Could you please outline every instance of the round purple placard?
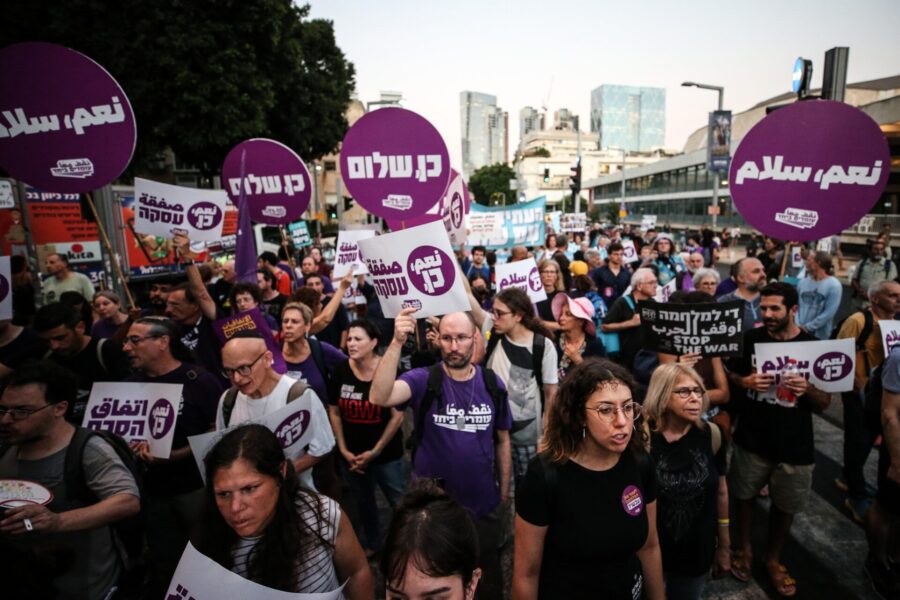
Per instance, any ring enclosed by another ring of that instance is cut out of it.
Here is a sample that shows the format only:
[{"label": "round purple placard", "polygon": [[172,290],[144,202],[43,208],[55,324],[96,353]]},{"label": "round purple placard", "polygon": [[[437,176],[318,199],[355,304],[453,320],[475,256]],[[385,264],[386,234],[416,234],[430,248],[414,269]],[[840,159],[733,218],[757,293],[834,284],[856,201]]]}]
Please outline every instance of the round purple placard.
[{"label": "round purple placard", "polygon": [[732,160],[729,178],[730,192],[737,209],[747,222],[767,235],[786,240],[811,241],[837,234],[855,223],[870,210],[878,200],[888,179],[891,159],[887,142],[878,125],[861,110],[840,102],[820,100],[798,102],[773,112],[758,123],[744,136]]},{"label": "round purple placard", "polygon": [[[465,215],[469,213],[470,204],[467,187],[461,176],[456,170],[451,168],[451,173],[448,185],[441,199],[427,212],[417,216],[400,220],[387,218],[386,222],[391,231],[399,231],[443,219],[449,234],[452,228],[457,229],[462,226]],[[457,188],[457,177],[462,194]]]},{"label": "round purple placard", "polygon": [[149,426],[151,436],[155,439],[163,439],[173,426],[175,419],[175,409],[168,400],[161,398],[154,403],[150,410]]},{"label": "round purple placard", "polygon": [[11,44],[0,51],[0,115],[0,165],[14,177],[46,192],[79,193],[97,189],[117,179],[130,162],[136,144],[136,123],[130,103],[122,88],[104,68],[89,57],[67,47],[41,42]]},{"label": "round purple placard", "polygon": [[423,245],[410,252],[407,263],[407,275],[414,287],[424,294],[431,296],[439,296],[449,291],[454,283],[456,274],[456,261],[439,249],[433,246]]},{"label": "round purple placard", "polygon": [[390,107],[373,111],[363,116],[348,130],[341,147],[341,172],[346,187],[361,206],[371,213],[387,219],[402,221],[424,214],[442,198],[449,182],[451,169],[446,144],[434,126],[417,113],[402,108]]},{"label": "round purple placard", "polygon": [[[268,139],[258,138],[244,141],[233,148],[226,157],[222,169],[222,184],[233,203],[239,206],[243,187],[243,195],[249,202],[251,221],[273,225],[280,225],[297,221],[309,205],[312,195],[312,185],[309,172],[303,160],[292,150],[279,142]],[[241,161],[244,155],[243,186],[241,184]]]},{"label": "round purple placard", "polygon": [[849,374],[853,366],[853,361],[851,357],[843,353],[834,351],[826,353],[821,356],[814,362],[813,371],[818,379],[828,382],[841,380]]},{"label": "round purple placard", "polygon": [[10,291],[10,284],[6,277],[2,274],[0,274],[0,302],[3,302],[6,298]]},{"label": "round purple placard", "polygon": [[534,292],[540,292],[543,286],[540,276],[540,274],[537,266],[534,266],[530,271],[528,278],[528,282],[530,289]]},{"label": "round purple placard", "polygon": [[198,202],[191,207],[187,212],[187,219],[193,227],[199,230],[207,230],[212,229],[217,226],[224,216],[223,212],[216,204],[209,202]]}]

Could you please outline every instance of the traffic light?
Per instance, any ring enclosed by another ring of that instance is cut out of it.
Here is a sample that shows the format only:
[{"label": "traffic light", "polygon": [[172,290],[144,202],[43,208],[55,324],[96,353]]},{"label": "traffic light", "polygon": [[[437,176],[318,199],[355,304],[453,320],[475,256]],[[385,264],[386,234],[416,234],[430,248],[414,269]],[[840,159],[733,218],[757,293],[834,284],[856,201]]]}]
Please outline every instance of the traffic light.
[{"label": "traffic light", "polygon": [[343,200],[344,207],[344,211],[348,211],[352,208],[353,198],[351,197],[344,197]]},{"label": "traffic light", "polygon": [[545,167],[543,177],[543,182],[545,183],[549,183],[550,179],[550,169]]},{"label": "traffic light", "polygon": [[328,218],[331,220],[336,220],[337,218],[337,208],[335,207],[329,207],[328,210]]},{"label": "traffic light", "polygon": [[571,182],[570,184],[570,188],[572,191],[572,195],[573,199],[578,196],[581,190],[581,180],[582,168],[580,164],[580,158],[574,167],[570,168],[572,174],[570,177]]}]

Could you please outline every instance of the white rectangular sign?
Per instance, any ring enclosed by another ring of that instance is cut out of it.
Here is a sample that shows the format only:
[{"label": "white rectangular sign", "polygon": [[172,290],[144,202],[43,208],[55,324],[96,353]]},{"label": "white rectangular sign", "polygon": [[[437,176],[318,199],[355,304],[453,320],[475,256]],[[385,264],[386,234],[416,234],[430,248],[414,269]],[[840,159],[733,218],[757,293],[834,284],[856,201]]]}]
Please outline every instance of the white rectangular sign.
[{"label": "white rectangular sign", "polygon": [[791,267],[795,268],[799,268],[803,266],[804,262],[801,254],[802,248],[799,246],[795,245],[791,247]]},{"label": "white rectangular sign", "polygon": [[371,230],[359,230],[345,231],[343,230],[338,233],[337,245],[334,259],[333,278],[337,279],[342,277],[347,273],[351,266],[354,266],[354,274],[358,275],[367,273],[366,265],[359,256],[358,243],[359,240],[375,237],[375,231]]},{"label": "white rectangular sign", "polygon": [[502,236],[505,222],[503,214],[499,212],[470,212],[466,217],[470,237],[478,239],[490,239]]},{"label": "white rectangular sign", "polygon": [[227,196],[225,190],[212,190],[188,188],[161,183],[135,177],[135,232],[168,238],[172,238],[176,233],[184,233],[193,241],[218,241],[222,236]]},{"label": "white rectangular sign", "polygon": [[161,458],[169,458],[177,419],[182,400],[182,384],[125,382],[97,382],[93,384],[82,426],[88,429],[110,431],[130,442],[148,442],[151,455]]},{"label": "white rectangular sign", "polygon": [[13,318],[12,295],[11,260],[9,256],[4,256],[0,258],[0,320],[7,320]]},{"label": "white rectangular sign", "polygon": [[657,215],[642,215],[641,228],[645,233],[648,229],[655,228],[657,221]]},{"label": "white rectangular sign", "polygon": [[415,227],[359,241],[359,247],[386,318],[395,318],[403,308],[410,307],[416,308],[415,318],[441,315],[470,308],[455,255],[442,222],[436,221]]},{"label": "white rectangular sign", "polygon": [[587,226],[587,218],[586,213],[566,213],[561,215],[560,222],[560,231],[568,233],[585,233]]},{"label": "white rectangular sign", "polygon": [[532,257],[524,260],[502,264],[497,264],[495,267],[498,292],[510,287],[519,288],[527,292],[533,304],[547,299],[547,295],[544,289],[536,262]]},{"label": "white rectangular sign", "polygon": [[[293,460],[302,456],[312,434],[310,426],[312,417],[311,402],[320,402],[313,389],[309,388],[298,398],[280,409],[251,422],[260,424],[265,426],[275,433],[281,443],[287,458]],[[205,433],[188,437],[194,459],[205,483],[205,472],[204,459],[212,447],[228,432],[238,426],[248,424],[244,422],[223,430]]]},{"label": "white rectangular sign", "polygon": [[851,391],[853,387],[855,367],[855,340],[850,338],[845,339],[797,342],[771,343],[763,343],[755,345],[755,363],[757,372],[776,375],[776,384],[773,388],[777,387],[780,372],[791,358],[796,360],[797,370],[803,375],[817,388],[829,393]]},{"label": "white rectangular sign", "polygon": [[885,359],[888,357],[891,351],[895,346],[900,345],[900,320],[879,320],[878,325],[881,331],[883,347]]},{"label": "white rectangular sign", "polygon": [[623,260],[626,264],[638,260],[638,254],[634,244],[633,240],[627,239],[623,239],[621,242],[623,249]]},{"label": "white rectangular sign", "polygon": [[197,550],[188,542],[168,588],[166,600],[243,600],[251,598],[257,600],[338,600],[343,598],[342,592],[345,584],[333,591],[325,593],[292,593],[269,588],[245,578],[223,567]]},{"label": "white rectangular sign", "polygon": [[671,294],[675,292],[677,288],[677,281],[673,278],[668,284],[661,286],[657,284],[657,291],[653,299],[658,302],[663,303],[667,303]]}]

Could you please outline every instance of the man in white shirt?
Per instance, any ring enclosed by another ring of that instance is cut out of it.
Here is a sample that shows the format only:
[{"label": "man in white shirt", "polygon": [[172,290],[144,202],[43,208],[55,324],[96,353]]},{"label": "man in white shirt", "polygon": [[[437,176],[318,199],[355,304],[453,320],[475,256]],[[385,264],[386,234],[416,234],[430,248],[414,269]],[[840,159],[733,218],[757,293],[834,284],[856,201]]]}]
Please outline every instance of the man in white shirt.
[{"label": "man in white shirt", "polygon": [[69,269],[69,261],[66,255],[58,253],[50,253],[46,259],[46,269],[50,276],[42,281],[42,297],[44,305],[58,301],[63,293],[67,291],[74,291],[80,293],[87,302],[92,302],[95,291],[93,285],[88,277],[81,273]]},{"label": "man in white shirt", "polygon": [[[234,386],[225,392],[220,399],[216,418],[216,431],[244,423],[255,421],[282,408],[295,398],[291,398],[292,387],[297,381],[290,377],[278,373],[272,368],[273,356],[266,346],[265,341],[254,332],[239,332],[225,344],[222,350],[223,374]],[[295,470],[299,475],[301,484],[313,490],[312,467],[330,453],[336,443],[323,403],[311,388],[307,388],[303,393],[297,396],[310,410],[310,427],[312,432],[308,446],[302,454],[293,460]]]}]

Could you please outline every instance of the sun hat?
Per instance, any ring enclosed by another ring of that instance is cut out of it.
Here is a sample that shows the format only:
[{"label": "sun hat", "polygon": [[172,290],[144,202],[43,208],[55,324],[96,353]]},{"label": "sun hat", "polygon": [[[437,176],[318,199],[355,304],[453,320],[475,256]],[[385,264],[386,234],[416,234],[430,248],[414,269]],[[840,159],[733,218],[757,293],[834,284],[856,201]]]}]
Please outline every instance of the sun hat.
[{"label": "sun hat", "polygon": [[586,321],[585,330],[588,336],[596,336],[596,327],[593,321],[595,310],[593,305],[589,299],[583,297],[574,299],[563,293],[559,293],[553,299],[551,307],[554,318],[558,321],[561,314],[563,305],[568,303],[569,311],[573,317]]},{"label": "sun hat", "polygon": [[576,260],[571,262],[569,267],[570,273],[574,276],[578,276],[587,275],[589,270],[589,265],[585,262],[580,260]]}]

